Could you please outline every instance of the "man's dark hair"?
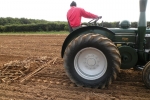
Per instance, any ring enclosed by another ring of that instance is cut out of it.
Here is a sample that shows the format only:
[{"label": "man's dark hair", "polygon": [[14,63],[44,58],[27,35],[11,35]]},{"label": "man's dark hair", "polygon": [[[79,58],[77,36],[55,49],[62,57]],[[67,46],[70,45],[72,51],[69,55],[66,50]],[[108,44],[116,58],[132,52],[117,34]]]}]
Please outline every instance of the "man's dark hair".
[{"label": "man's dark hair", "polygon": [[76,6],[76,2],[72,1],[73,2],[69,5],[72,6]]}]

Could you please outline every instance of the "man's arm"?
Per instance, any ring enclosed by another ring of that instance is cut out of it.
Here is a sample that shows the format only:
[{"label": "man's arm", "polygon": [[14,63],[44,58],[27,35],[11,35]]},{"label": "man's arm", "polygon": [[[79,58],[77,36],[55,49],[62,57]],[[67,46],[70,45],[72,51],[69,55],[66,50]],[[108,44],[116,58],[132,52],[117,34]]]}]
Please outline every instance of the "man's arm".
[{"label": "man's arm", "polygon": [[86,18],[97,18],[98,16],[89,12],[85,11],[84,9],[80,8],[81,11],[81,15]]}]

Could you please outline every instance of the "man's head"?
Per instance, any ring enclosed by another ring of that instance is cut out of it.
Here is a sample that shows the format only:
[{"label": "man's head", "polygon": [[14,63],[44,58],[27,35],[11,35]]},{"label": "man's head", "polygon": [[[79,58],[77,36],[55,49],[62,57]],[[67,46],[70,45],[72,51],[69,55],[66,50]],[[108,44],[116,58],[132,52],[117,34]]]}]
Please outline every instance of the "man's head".
[{"label": "man's head", "polygon": [[72,6],[76,6],[76,2],[72,1],[73,2],[69,5]]}]

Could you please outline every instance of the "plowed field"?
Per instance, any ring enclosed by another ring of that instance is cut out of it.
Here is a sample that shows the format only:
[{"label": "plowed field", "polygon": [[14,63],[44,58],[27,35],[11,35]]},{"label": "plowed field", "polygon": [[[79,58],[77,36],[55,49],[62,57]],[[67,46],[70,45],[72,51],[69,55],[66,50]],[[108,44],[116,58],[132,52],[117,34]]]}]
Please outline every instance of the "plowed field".
[{"label": "plowed field", "polygon": [[[94,89],[81,87],[77,87],[74,83],[72,83],[66,75],[63,66],[63,60],[60,55],[61,55],[61,49],[63,42],[67,35],[1,35],[0,38],[0,67],[2,68],[4,65],[13,61],[23,61],[30,58],[34,59],[35,62],[38,57],[47,57],[51,59],[56,58],[54,62],[49,65],[48,65],[42,70],[30,78],[24,83],[20,83],[16,81],[17,82],[7,83],[1,82],[0,85],[0,100],[150,100],[150,90],[146,88],[142,81],[141,71],[136,71],[132,69],[126,70],[121,70],[121,71],[118,76],[116,81],[113,82],[108,88],[102,89]],[[36,64],[36,66],[40,66],[40,64]]]}]

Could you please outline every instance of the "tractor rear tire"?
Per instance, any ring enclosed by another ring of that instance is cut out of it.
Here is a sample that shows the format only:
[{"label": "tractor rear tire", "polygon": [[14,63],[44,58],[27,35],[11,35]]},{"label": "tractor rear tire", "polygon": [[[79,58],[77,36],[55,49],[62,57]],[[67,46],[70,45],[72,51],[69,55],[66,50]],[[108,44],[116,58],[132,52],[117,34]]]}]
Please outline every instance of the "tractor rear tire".
[{"label": "tractor rear tire", "polygon": [[90,34],[81,35],[76,38],[70,42],[70,43],[67,47],[64,54],[64,64],[65,70],[67,74],[71,81],[75,83],[78,86],[94,88],[104,88],[109,86],[116,78],[118,73],[119,73],[120,69],[121,60],[119,52],[117,48],[108,38],[98,34],[88,33]]},{"label": "tractor rear tire", "polygon": [[150,89],[150,60],[145,66],[142,72],[142,77],[143,81],[146,86],[146,87]]}]

